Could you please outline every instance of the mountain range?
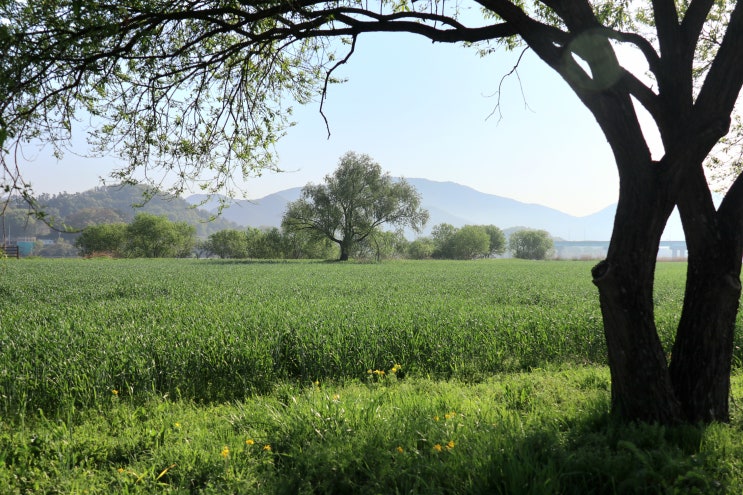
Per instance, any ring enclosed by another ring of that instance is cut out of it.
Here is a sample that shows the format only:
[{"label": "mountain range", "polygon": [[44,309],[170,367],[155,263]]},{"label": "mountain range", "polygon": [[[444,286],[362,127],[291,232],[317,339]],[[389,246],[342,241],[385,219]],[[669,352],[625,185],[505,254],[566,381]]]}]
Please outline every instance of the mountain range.
[{"label": "mountain range", "polygon": [[[448,223],[458,227],[468,224],[479,225],[493,224],[504,230],[516,227],[523,227],[547,230],[553,237],[571,241],[582,241],[586,240],[603,241],[610,239],[616,205],[611,205],[593,214],[578,217],[542,205],[527,203],[504,197],[480,192],[468,187],[452,182],[439,182],[421,178],[405,178],[407,182],[416,188],[421,196],[421,205],[429,211],[430,217],[423,234],[428,234],[433,226],[443,223]],[[265,227],[279,227],[287,203],[299,199],[302,188],[296,187],[277,192],[255,200],[229,200],[230,206],[222,210],[221,217],[242,226]],[[663,240],[684,240],[683,233],[678,215],[675,211],[669,220]],[[184,199],[191,204],[204,203],[199,207],[212,212],[216,211],[219,199],[214,197],[208,199],[202,195],[193,195]]]}]

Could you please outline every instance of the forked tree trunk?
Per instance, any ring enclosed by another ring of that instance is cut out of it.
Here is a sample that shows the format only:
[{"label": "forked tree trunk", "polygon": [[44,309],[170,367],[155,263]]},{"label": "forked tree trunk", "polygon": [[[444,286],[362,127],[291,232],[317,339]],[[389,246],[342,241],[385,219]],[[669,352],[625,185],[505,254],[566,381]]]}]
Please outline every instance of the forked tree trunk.
[{"label": "forked tree trunk", "polygon": [[743,232],[738,213],[716,212],[709,198],[709,206],[683,199],[679,206],[686,234],[689,256],[684,304],[669,366],[656,331],[653,308],[653,282],[659,240],[673,204],[658,198],[657,191],[671,188],[658,188],[654,197],[651,190],[638,185],[621,191],[609,253],[593,270],[594,282],[599,289],[612,381],[612,411],[624,420],[668,424],[682,422],[729,421],[729,394],[734,332],[740,294],[741,247]]},{"label": "forked tree trunk", "polygon": [[[724,33],[715,53],[705,59],[707,71],[700,86],[694,76],[700,40],[713,2],[692,2],[681,17],[673,2],[652,2],[657,38],[653,43],[625,40],[645,53],[655,82],[649,88],[623,69],[607,37],[590,35],[596,23],[588,2],[556,2],[555,10],[571,31],[564,42],[543,40],[538,29],[523,19],[522,11],[494,8],[515,25],[524,26],[520,33],[534,51],[563,77],[594,116],[612,150],[620,177],[620,196],[608,256],[592,271],[599,293],[612,380],[612,408],[622,419],[664,423],[727,420],[729,384],[734,328],[740,293],[740,275],[743,241],[743,174],[739,174],[719,209],[715,210],[702,164],[718,142],[728,133],[743,84],[743,2],[736,2],[727,15]],[[656,330],[653,308],[653,284],[658,245],[667,220],[674,206],[679,207],[689,251],[686,297],[669,367]],[[638,103],[651,114],[663,145],[663,157],[654,161],[636,110]],[[576,56],[592,69],[587,73],[577,62]]]}]

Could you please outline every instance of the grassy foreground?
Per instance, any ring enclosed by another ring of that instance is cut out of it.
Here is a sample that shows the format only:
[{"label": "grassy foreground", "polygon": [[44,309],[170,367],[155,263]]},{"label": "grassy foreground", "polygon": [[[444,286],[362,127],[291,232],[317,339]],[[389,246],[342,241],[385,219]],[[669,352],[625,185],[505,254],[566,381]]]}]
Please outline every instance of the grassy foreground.
[{"label": "grassy foreground", "polygon": [[[157,261],[85,261],[9,260],[0,265],[0,493],[743,493],[742,376],[735,371],[732,424],[673,428],[615,425],[608,416],[609,387],[595,291],[588,277],[589,262],[530,263],[509,261],[388,263],[380,265],[308,263],[236,263],[181,260]],[[683,264],[661,264],[656,292],[657,315],[664,341],[670,342],[683,288]]]}]

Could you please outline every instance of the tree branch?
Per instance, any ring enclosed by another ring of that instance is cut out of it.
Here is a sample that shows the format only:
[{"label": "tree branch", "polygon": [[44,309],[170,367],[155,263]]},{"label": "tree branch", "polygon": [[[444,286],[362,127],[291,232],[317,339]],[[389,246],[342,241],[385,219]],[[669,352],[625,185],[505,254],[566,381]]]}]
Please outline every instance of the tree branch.
[{"label": "tree branch", "polygon": [[601,32],[605,33],[608,38],[623,43],[628,43],[633,45],[639,49],[648,63],[649,70],[658,77],[660,72],[660,58],[651,43],[644,37],[636,33],[627,33],[608,28],[599,28]]},{"label": "tree branch", "polygon": [[652,4],[653,8],[655,25],[658,36],[661,57],[675,57],[675,53],[679,50],[679,39],[680,31],[678,14],[674,0],[653,0]]},{"label": "tree branch", "polygon": [[715,0],[692,0],[687,9],[681,22],[681,31],[685,46],[684,50],[693,50],[697,43],[701,34],[702,29],[707,18],[712,8],[715,4]]},{"label": "tree branch", "polygon": [[325,123],[328,134],[327,136],[329,140],[331,135],[329,123],[324,111],[324,104],[326,99],[328,86],[331,75],[338,67],[346,63],[354,53],[357,39],[357,36],[353,36],[351,46],[348,52],[344,58],[334,65],[331,69],[327,71],[323,86],[322,92],[321,94],[320,113]]},{"label": "tree branch", "polygon": [[725,35],[715,58],[711,65],[694,106],[695,120],[702,135],[709,135],[710,147],[728,132],[730,124],[730,116],[734,108],[743,84],[743,63],[741,63],[741,53],[743,53],[743,2],[738,2],[731,15]]}]

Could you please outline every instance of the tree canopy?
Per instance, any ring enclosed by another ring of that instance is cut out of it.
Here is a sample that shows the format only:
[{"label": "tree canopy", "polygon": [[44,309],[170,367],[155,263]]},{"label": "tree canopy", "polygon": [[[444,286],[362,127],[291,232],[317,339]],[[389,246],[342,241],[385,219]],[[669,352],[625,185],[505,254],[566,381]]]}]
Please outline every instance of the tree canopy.
[{"label": "tree canopy", "polygon": [[195,241],[195,228],[183,222],[171,222],[165,217],[140,212],[126,228],[127,239],[125,244],[127,255],[133,257],[148,257],[152,258],[171,257],[190,257]]},{"label": "tree canopy", "polygon": [[388,173],[383,173],[380,165],[367,155],[349,152],[342,156],[334,173],[325,177],[325,183],[317,185],[309,184],[302,189],[302,198],[288,204],[281,224],[288,232],[305,231],[328,239],[340,246],[340,260],[348,260],[352,249],[359,243],[378,234],[383,226],[409,227],[416,231],[420,230],[428,220],[428,212],[420,207],[420,197],[416,190],[403,179],[395,181]]},{"label": "tree canopy", "polygon": [[[281,2],[178,0],[62,0],[43,2],[0,0],[0,143],[9,153],[2,154],[6,189],[29,193],[14,159],[25,142],[41,139],[63,148],[76,118],[87,112],[99,147],[116,151],[127,163],[117,177],[130,182],[160,172],[173,176],[175,192],[192,180],[212,191],[229,187],[231,178],[275,167],[273,145],[290,122],[289,102],[321,101],[335,68],[346,61],[365,32],[410,32],[437,42],[468,44],[488,55],[499,45],[528,48],[563,78],[594,117],[613,152],[620,179],[619,200],[608,257],[591,271],[599,293],[612,377],[612,409],[624,419],[663,422],[728,420],[734,328],[741,290],[740,275],[743,250],[743,177],[738,166],[731,167],[730,186],[718,207],[713,200],[703,166],[739,163],[741,135],[736,112],[743,79],[743,2],[719,0],[659,0],[631,2],[624,0],[451,0],[380,0],[376,2],[300,0]],[[653,309],[653,282],[658,246],[666,221],[676,206],[681,216],[689,252],[686,294],[670,364],[656,330]],[[663,146],[659,156],[652,155],[639,110],[647,111]],[[621,46],[640,56],[647,70],[619,53]]]},{"label": "tree canopy", "polygon": [[[428,255],[436,258],[453,259],[471,259],[487,257],[505,253],[506,241],[505,236],[501,229],[493,225],[465,225],[459,228],[447,223],[435,225],[432,231],[432,250]],[[417,258],[426,257],[425,242],[420,242],[413,247],[412,257]]]},{"label": "tree canopy", "polygon": [[554,250],[554,243],[549,233],[543,230],[527,229],[523,229],[512,233],[509,239],[509,249],[516,258],[524,259],[541,260],[547,258]]},{"label": "tree canopy", "polygon": [[157,258],[168,257],[191,257],[196,241],[195,237],[196,229],[184,222],[172,222],[164,216],[159,216],[146,213],[140,213],[128,224],[120,222],[108,224],[94,225],[86,227],[75,241],[75,245],[83,256],[87,256],[103,253],[116,256]]}]

